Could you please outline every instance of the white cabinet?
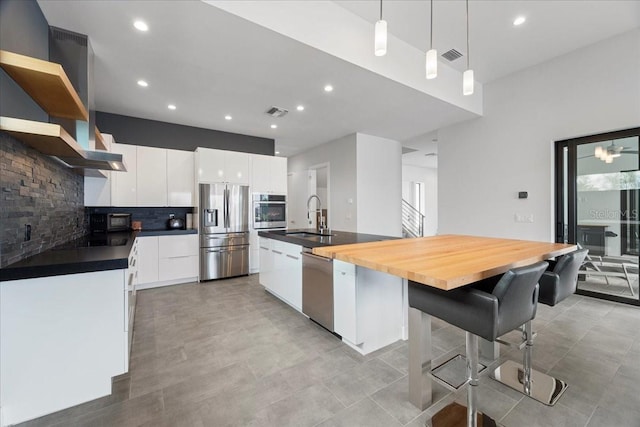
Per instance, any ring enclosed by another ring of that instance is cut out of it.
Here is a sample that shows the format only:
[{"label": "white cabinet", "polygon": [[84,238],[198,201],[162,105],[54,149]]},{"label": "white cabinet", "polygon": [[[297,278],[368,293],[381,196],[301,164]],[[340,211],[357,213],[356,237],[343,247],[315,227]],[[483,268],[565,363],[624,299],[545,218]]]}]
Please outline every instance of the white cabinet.
[{"label": "white cabinet", "polygon": [[189,235],[169,236],[159,236],[159,278],[160,282],[171,282],[177,280],[184,279],[183,282],[192,280],[198,276],[198,235],[193,234]]},{"label": "white cabinet", "polygon": [[156,207],[163,206],[167,206],[167,150],[159,148],[142,146],[137,146],[137,162],[135,170],[137,177],[137,206],[151,206]]},{"label": "white cabinet", "polygon": [[198,182],[226,182],[249,185],[249,154],[230,151],[204,148],[198,147],[196,151],[196,174]]},{"label": "white cabinet", "polygon": [[138,289],[143,289],[189,282],[197,280],[199,262],[198,253],[199,247],[197,234],[185,234],[187,235],[159,236],[140,237],[139,249]]},{"label": "white cabinet", "polygon": [[168,206],[177,207],[181,206],[188,207],[194,206],[194,152],[169,149],[166,152],[167,164],[166,168],[167,176],[167,196]]},{"label": "white cabinet", "polygon": [[287,194],[287,158],[253,154],[251,154],[251,182],[252,192]]},{"label": "white cabinet", "polygon": [[300,312],[302,308],[302,262],[300,252],[303,250],[301,246],[288,243],[272,239],[260,238],[259,243],[260,270],[259,281],[267,290]]},{"label": "white cabinet", "polygon": [[137,237],[138,243],[138,283],[139,287],[144,287],[146,284],[158,282],[159,278],[158,274],[159,262],[159,249],[158,236]]},{"label": "white cabinet", "polygon": [[[362,354],[367,354],[394,342],[402,338],[403,312],[403,280],[395,276],[346,263],[335,259],[333,263],[334,295],[334,331],[342,336],[344,342]],[[384,312],[384,316],[379,315]]]},{"label": "white cabinet", "polygon": [[356,265],[334,260],[333,267],[334,295],[334,331],[353,344],[361,344],[362,340],[358,333],[362,328],[358,321],[362,321],[362,316],[358,316],[356,276]]},{"label": "white cabinet", "polygon": [[122,154],[124,159],[127,170],[126,172],[114,172],[110,174],[111,188],[111,205],[125,207],[132,206],[137,206],[137,150],[136,146],[124,144],[114,144],[111,145],[112,152]]}]

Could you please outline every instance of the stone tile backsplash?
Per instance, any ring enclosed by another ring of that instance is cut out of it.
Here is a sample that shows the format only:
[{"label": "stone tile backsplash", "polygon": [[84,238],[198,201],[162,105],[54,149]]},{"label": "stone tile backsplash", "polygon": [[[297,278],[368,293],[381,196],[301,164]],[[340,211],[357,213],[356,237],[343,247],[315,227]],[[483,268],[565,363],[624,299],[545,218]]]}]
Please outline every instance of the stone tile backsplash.
[{"label": "stone tile backsplash", "polygon": [[[87,233],[87,228],[84,209],[84,181],[82,176],[76,174],[50,157],[42,154],[15,139],[6,133],[0,131],[0,268],[81,236]],[[25,224],[31,225],[31,241],[25,241]]]}]

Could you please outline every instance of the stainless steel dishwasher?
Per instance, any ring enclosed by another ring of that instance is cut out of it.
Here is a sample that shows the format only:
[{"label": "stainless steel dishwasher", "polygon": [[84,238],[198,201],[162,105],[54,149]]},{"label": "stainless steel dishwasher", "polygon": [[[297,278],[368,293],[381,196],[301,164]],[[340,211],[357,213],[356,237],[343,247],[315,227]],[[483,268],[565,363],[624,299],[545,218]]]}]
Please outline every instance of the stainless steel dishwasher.
[{"label": "stainless steel dishwasher", "polygon": [[333,260],[312,254],[310,248],[303,248],[302,257],[303,268],[302,269],[302,311],[313,320],[330,331],[334,332],[333,286]]}]

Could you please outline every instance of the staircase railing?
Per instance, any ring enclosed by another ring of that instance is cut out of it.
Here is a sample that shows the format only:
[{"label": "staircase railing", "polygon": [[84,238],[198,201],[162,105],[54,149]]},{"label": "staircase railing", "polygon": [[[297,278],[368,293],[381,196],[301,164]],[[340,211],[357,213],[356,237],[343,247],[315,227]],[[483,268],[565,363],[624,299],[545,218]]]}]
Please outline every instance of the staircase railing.
[{"label": "staircase railing", "polygon": [[403,198],[402,203],[402,223],[403,235],[406,237],[422,237],[424,234],[424,223],[425,215],[421,214],[418,210]]}]

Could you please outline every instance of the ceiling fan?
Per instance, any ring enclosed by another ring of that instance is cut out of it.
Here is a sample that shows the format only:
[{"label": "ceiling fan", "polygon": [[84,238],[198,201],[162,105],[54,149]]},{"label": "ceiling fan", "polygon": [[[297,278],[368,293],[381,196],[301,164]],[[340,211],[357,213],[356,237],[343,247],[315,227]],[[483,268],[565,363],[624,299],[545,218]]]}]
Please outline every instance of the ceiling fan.
[{"label": "ceiling fan", "polygon": [[632,147],[625,147],[616,145],[614,141],[612,140],[609,146],[596,146],[594,151],[594,155],[587,155],[580,158],[595,157],[603,161],[608,164],[612,163],[615,158],[619,157],[623,154],[639,154],[638,150],[631,150]]}]

